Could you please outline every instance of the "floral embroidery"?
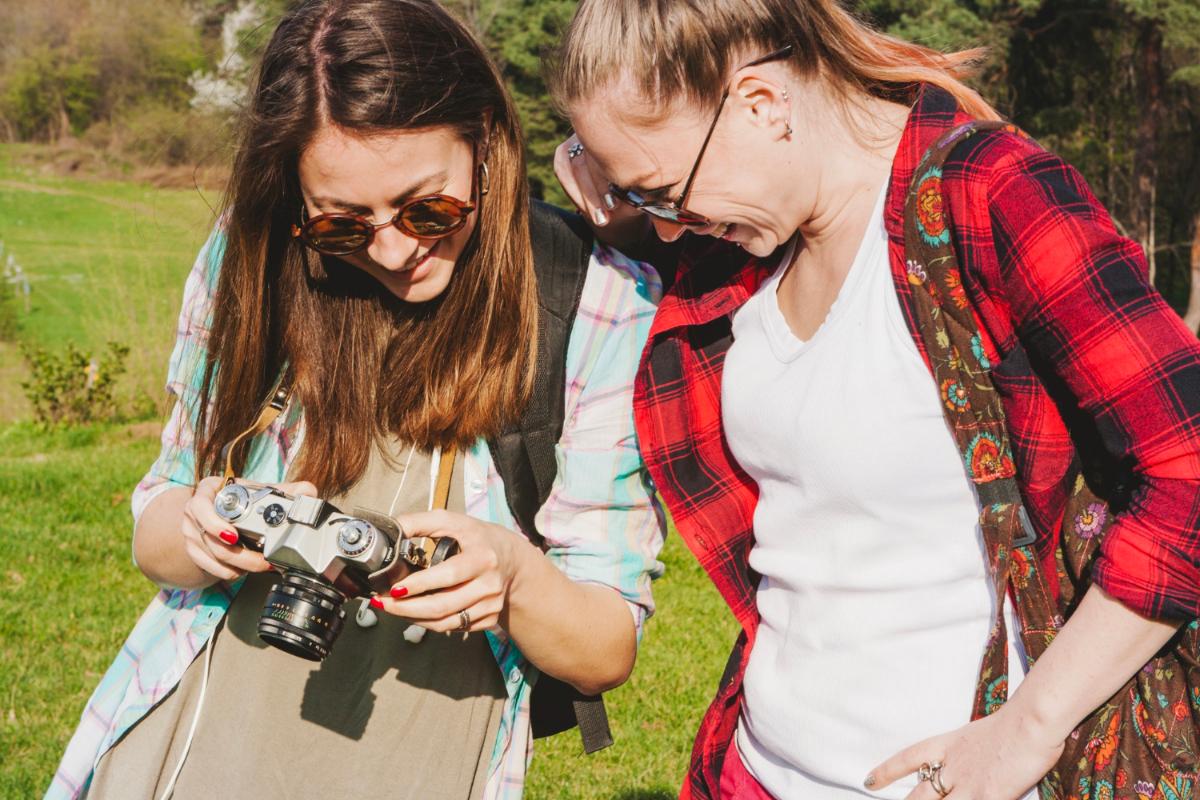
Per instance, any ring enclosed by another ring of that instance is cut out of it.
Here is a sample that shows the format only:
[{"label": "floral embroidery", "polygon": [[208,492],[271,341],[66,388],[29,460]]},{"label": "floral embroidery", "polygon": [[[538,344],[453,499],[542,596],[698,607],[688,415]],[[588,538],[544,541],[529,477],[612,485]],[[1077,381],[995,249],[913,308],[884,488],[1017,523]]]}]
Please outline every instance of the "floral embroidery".
[{"label": "floral embroidery", "polygon": [[1194,780],[1179,772],[1172,771],[1164,774],[1160,780],[1156,792],[1153,796],[1155,800],[1195,800],[1194,788],[1195,784]]},{"label": "floral embroidery", "polygon": [[1010,576],[1013,583],[1017,589],[1024,589],[1028,587],[1030,582],[1030,578],[1032,573],[1031,565],[1024,549],[1014,549],[1012,553],[1012,561],[1010,571]]},{"label": "floral embroidery", "polygon": [[946,272],[945,281],[951,298],[955,305],[960,309],[964,309],[968,308],[969,302],[962,284],[961,275],[958,269],[951,269]]},{"label": "floral embroidery", "polygon": [[907,260],[907,275],[909,283],[916,285],[924,284],[928,279],[927,273],[923,265],[917,261],[913,260]]},{"label": "floral embroidery", "polygon": [[952,411],[964,411],[970,408],[969,396],[967,390],[957,379],[950,378],[943,381],[941,386],[941,390],[943,401],[948,409]]},{"label": "floral embroidery", "polygon": [[1190,710],[1186,702],[1182,701],[1179,701],[1171,708],[1176,720],[1181,721],[1187,719],[1190,714]]},{"label": "floral embroidery", "polygon": [[1015,472],[1015,467],[1007,447],[1003,447],[997,437],[989,433],[981,433],[975,437],[968,447],[967,464],[971,477],[977,481],[988,481],[1012,476]]},{"label": "floral embroidery", "polygon": [[1008,695],[1008,680],[1007,675],[1002,675],[991,682],[987,687],[985,699],[985,713],[989,715],[993,713],[997,710],[1006,702]]},{"label": "floral embroidery", "polygon": [[936,167],[929,170],[919,182],[916,194],[917,227],[923,239],[931,246],[944,246],[950,244],[950,233],[946,223],[943,208],[942,185],[942,170]]},{"label": "floral embroidery", "polygon": [[[1117,750],[1119,729],[1121,718],[1119,713],[1114,713],[1109,720],[1105,733],[1089,741],[1085,749],[1085,754],[1091,758],[1096,770],[1101,771],[1109,764]],[[1112,787],[1109,785],[1110,793]]]},{"label": "floral embroidery", "polygon": [[976,333],[971,339],[970,345],[973,354],[981,367],[985,370],[991,369],[991,364],[983,347],[981,333]]},{"label": "floral embroidery", "polygon": [[1139,781],[1134,784],[1134,791],[1138,799],[1139,800],[1150,800],[1154,792],[1155,788],[1153,784],[1148,781]]},{"label": "floral embroidery", "polygon": [[1107,520],[1108,508],[1102,503],[1091,503],[1075,517],[1074,524],[1076,534],[1084,539],[1089,539],[1101,532]]}]

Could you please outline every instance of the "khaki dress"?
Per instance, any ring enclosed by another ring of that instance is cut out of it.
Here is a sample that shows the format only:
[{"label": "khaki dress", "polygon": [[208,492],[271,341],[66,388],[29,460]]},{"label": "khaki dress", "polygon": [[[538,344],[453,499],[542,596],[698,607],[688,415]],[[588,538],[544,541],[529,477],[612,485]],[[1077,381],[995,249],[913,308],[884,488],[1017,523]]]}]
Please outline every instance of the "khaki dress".
[{"label": "khaki dress", "polygon": [[[481,797],[506,695],[501,675],[485,637],[427,633],[420,644],[404,641],[405,621],[379,611],[377,625],[364,629],[354,620],[362,600],[346,601],[346,625],[325,662],[313,663],[264,644],[257,634],[258,618],[276,573],[249,576],[208,646],[212,649],[209,680],[194,739],[172,797],[178,800],[249,798],[256,800],[294,800],[298,797],[472,800]],[[195,659],[174,691],[142,719],[99,762],[86,800],[158,800],[174,773],[194,718],[202,684],[204,655]],[[344,496],[329,499],[340,508],[364,507],[395,514],[429,507],[430,454],[413,452],[404,478],[408,447],[374,452],[364,478]],[[450,509],[462,511],[461,459],[454,467]]]}]

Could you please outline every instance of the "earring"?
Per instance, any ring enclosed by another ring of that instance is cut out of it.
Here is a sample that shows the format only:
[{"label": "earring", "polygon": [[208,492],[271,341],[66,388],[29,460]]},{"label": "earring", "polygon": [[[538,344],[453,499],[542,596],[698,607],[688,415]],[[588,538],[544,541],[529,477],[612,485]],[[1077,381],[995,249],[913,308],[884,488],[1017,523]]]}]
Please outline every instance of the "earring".
[{"label": "earring", "polygon": [[792,138],[794,132],[792,127],[789,121],[785,121],[785,138],[790,139]]},{"label": "earring", "polygon": [[490,173],[486,162],[481,162],[479,170],[480,182],[480,196],[486,196],[490,190]]}]

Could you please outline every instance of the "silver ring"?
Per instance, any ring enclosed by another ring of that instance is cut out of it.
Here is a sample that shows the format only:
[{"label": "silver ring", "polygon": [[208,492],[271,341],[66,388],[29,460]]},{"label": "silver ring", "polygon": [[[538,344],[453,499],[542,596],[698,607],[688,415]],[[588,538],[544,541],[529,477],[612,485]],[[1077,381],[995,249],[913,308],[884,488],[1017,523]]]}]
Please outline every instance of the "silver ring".
[{"label": "silver ring", "polygon": [[471,624],[471,618],[469,614],[466,610],[459,611],[460,624],[457,629],[461,631],[469,631]]},{"label": "silver ring", "polygon": [[583,154],[585,149],[582,143],[577,142],[568,147],[568,155],[569,159],[573,160]]}]

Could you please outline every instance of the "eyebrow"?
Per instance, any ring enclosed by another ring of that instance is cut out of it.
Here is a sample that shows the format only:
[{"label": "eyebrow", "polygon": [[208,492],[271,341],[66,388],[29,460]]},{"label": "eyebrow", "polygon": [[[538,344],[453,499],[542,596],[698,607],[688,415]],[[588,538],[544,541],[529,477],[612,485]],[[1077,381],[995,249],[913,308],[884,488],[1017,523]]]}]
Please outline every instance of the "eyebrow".
[{"label": "eyebrow", "polygon": [[[391,206],[397,207],[412,197],[421,189],[437,183],[444,183],[448,181],[448,174],[446,170],[442,170],[419,179],[389,201]],[[309,199],[315,205],[322,208],[332,207],[350,211],[371,211],[364,205],[326,196],[314,196]]]}]

